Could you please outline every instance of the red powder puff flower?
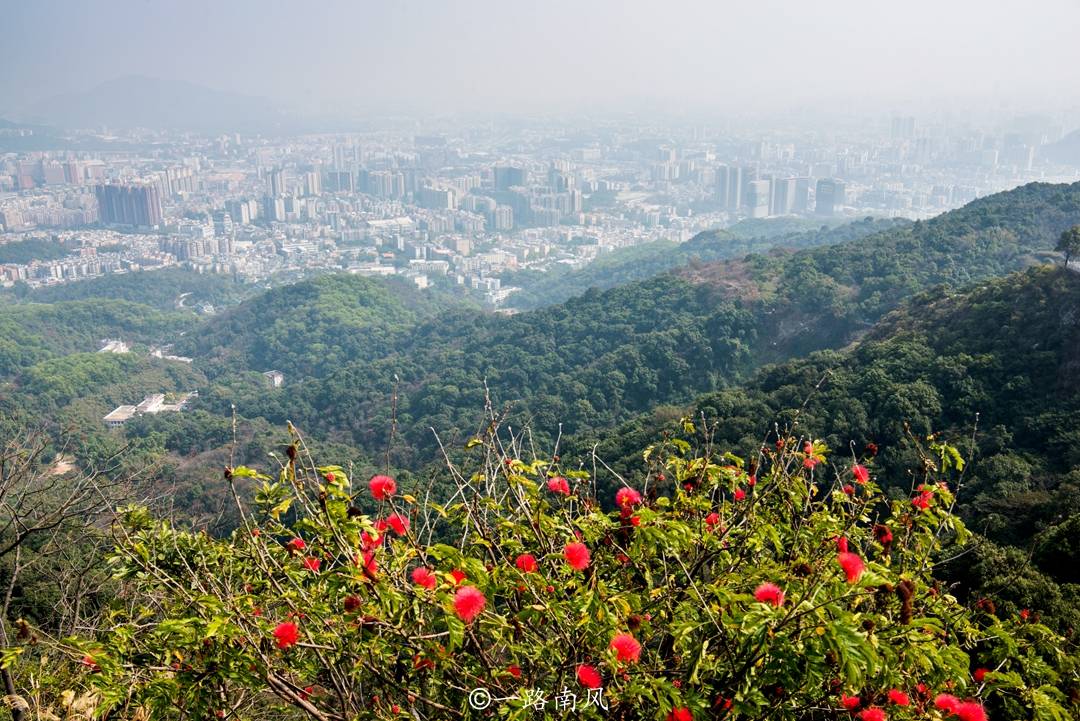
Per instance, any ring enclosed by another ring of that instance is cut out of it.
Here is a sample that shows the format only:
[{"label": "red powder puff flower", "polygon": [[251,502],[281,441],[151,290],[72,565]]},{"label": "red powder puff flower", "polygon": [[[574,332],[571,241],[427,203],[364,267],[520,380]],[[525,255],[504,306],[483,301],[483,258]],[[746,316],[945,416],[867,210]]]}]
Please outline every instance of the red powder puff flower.
[{"label": "red powder puff flower", "polygon": [[279,649],[286,649],[296,644],[299,639],[299,631],[297,625],[291,622],[283,622],[276,627],[272,633],[276,641],[276,644]]},{"label": "red powder puff flower", "polygon": [[377,533],[373,535],[365,531],[361,531],[361,548],[365,551],[369,551],[377,547],[381,542],[381,536]]},{"label": "red powder puff flower", "polygon": [[839,564],[844,571],[846,575],[848,583],[856,583],[865,569],[865,565],[861,558],[854,553],[842,552],[838,554],[838,560]]},{"label": "red powder puff flower", "polygon": [[745,491],[741,488],[737,488],[734,493],[734,501],[741,501],[745,499],[746,495]]},{"label": "red powder puff flower", "polygon": [[820,461],[820,459],[811,456],[804,459],[803,466],[808,469],[814,469]]},{"label": "red powder puff flower", "polygon": [[303,563],[304,567],[313,572],[319,572],[321,565],[321,559],[314,557],[309,557],[304,559]]},{"label": "red powder puff flower", "polygon": [[957,706],[961,703],[959,699],[952,695],[943,693],[936,696],[934,700],[934,706],[938,709],[951,713],[955,713]]},{"label": "red powder puff flower", "polygon": [[747,477],[747,485],[751,487],[755,486],[757,482],[756,475],[752,474]]},{"label": "red powder puff flower", "polygon": [[978,683],[982,683],[985,679],[986,675],[989,671],[985,668],[979,668],[974,671],[973,676],[974,680]]},{"label": "red powder puff flower", "polygon": [[979,703],[974,701],[965,701],[957,704],[953,712],[956,714],[960,721],[986,721],[987,718],[984,707]]},{"label": "red powder puff flower", "polygon": [[841,703],[846,710],[853,711],[859,707],[861,701],[858,696],[849,696],[845,694],[841,694]]},{"label": "red powder puff flower", "polygon": [[409,521],[407,517],[397,513],[393,513],[387,519],[387,523],[389,526],[397,535],[402,536],[406,533],[409,527]]},{"label": "red powder puff flower", "polygon": [[710,512],[705,518],[705,524],[711,528],[716,526],[720,524],[720,519],[719,515],[715,512]]},{"label": "red powder puff flower", "polygon": [[379,535],[384,534],[387,529],[389,525],[386,519],[379,518],[374,521],[373,524],[374,529],[376,530]]},{"label": "red powder puff flower", "polygon": [[754,592],[754,596],[757,601],[763,603],[767,603],[777,607],[783,604],[785,595],[783,590],[773,583],[766,582],[759,585]]},{"label": "red powder puff flower", "polygon": [[411,577],[413,582],[418,585],[428,589],[434,589],[437,584],[437,579],[434,573],[429,569],[425,567],[417,567],[412,572]]},{"label": "red powder puff flower", "polygon": [[693,718],[692,713],[687,707],[676,707],[666,716],[666,721],[692,721]]},{"label": "red powder puff flower", "polygon": [[636,662],[640,659],[641,647],[639,642],[629,633],[619,633],[614,636],[610,643],[610,647],[616,651],[617,659],[621,662]]},{"label": "red powder puff flower", "polygon": [[848,544],[848,540],[843,536],[839,536],[834,540],[836,540],[837,550],[842,553],[848,552],[849,549]]},{"label": "red powder puff flower", "polygon": [[570,493],[569,485],[566,479],[562,477],[556,477],[548,479],[547,483],[547,487],[550,492],[561,495],[568,496]]},{"label": "red powder puff flower", "polygon": [[1030,618],[1030,609],[1024,609],[1020,611],[1019,616],[1021,620],[1026,621]]},{"label": "red powder puff flower", "polygon": [[535,557],[531,554],[526,553],[518,556],[515,560],[515,565],[522,573],[532,573],[537,571],[538,565]]},{"label": "red powder puff flower", "polygon": [[303,700],[308,700],[313,692],[315,688],[312,686],[307,686],[297,695]]},{"label": "red powder puff flower", "polygon": [[470,623],[479,615],[486,605],[486,599],[483,593],[477,588],[470,586],[462,586],[455,594],[453,603],[456,614],[466,623]]},{"label": "red powder puff flower", "polygon": [[921,510],[926,510],[929,508],[933,495],[931,491],[922,491],[911,501],[913,506]]},{"label": "red powder puff flower", "polygon": [[642,498],[639,492],[632,488],[624,487],[618,490],[615,497],[617,505],[622,508],[629,508],[641,503]]},{"label": "red powder puff flower", "polygon": [[567,563],[575,570],[582,571],[588,567],[590,562],[590,553],[588,548],[582,543],[568,543],[564,549],[564,557]]},{"label": "red powder puff flower", "polygon": [[454,585],[460,585],[465,579],[466,581],[466,576],[464,572],[458,569],[455,569],[450,572],[450,575],[453,581]]},{"label": "red powder puff flower", "polygon": [[872,442],[868,442],[865,447],[865,453],[872,457],[877,455],[879,448],[876,444]]},{"label": "red powder puff flower", "polygon": [[863,484],[867,483],[869,479],[869,472],[867,468],[861,465],[856,464],[851,469],[856,482]]},{"label": "red powder puff flower", "polygon": [[374,553],[369,551],[362,552],[363,567],[367,573],[369,575],[373,577],[378,573],[378,563]]},{"label": "red powder puff flower", "polygon": [[375,475],[369,482],[369,488],[375,500],[380,501],[384,501],[395,493],[397,489],[395,480],[390,477],[383,475]]},{"label": "red powder puff flower", "polygon": [[910,700],[907,694],[900,690],[896,689],[891,689],[888,693],[888,698],[890,702],[896,705],[905,707],[910,705]]},{"label": "red powder puff flower", "polygon": [[863,710],[860,714],[861,721],[886,721],[887,717],[885,713],[881,708],[871,707]]},{"label": "red powder puff flower", "polygon": [[507,669],[507,672],[515,678],[521,678],[522,673],[519,665],[515,664],[511,664]]},{"label": "red powder puff flower", "polygon": [[287,550],[291,553],[295,553],[303,550],[306,548],[306,544],[304,540],[298,537],[288,542],[286,546]]},{"label": "red powder puff flower", "polygon": [[602,687],[602,678],[598,671],[592,666],[586,664],[582,664],[577,667],[576,675],[579,682],[584,686],[591,689]]},{"label": "red powder puff flower", "polygon": [[842,488],[842,490],[846,495],[853,496],[855,492],[855,487],[849,484],[845,484]]},{"label": "red powder puff flower", "polygon": [[807,454],[813,454],[813,444],[809,441],[805,441],[803,448],[803,452]]},{"label": "red powder puff flower", "polygon": [[876,524],[872,530],[877,541],[883,545],[889,545],[893,540],[893,535],[890,529],[886,526],[882,524]]}]

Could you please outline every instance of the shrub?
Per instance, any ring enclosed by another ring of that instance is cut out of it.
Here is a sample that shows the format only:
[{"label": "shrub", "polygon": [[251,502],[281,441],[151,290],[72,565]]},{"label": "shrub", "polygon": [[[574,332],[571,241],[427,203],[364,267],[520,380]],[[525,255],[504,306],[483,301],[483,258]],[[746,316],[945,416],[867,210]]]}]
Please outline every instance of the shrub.
[{"label": "shrub", "polygon": [[597,499],[591,473],[559,467],[558,459],[519,459],[521,444],[493,436],[468,443],[465,466],[447,464],[458,490],[442,503],[415,497],[385,478],[355,483],[339,466],[316,466],[299,438],[274,478],[244,467],[225,471],[228,484],[242,477],[258,486],[251,506],[235,496],[242,523],[227,539],[181,529],[136,506],[123,510],[113,564],[127,591],[107,633],[94,640],[70,639],[67,648],[84,663],[84,679],[115,717],[192,718],[438,719],[488,717],[528,719],[567,713],[572,703],[579,718],[648,719],[979,718],[1069,719],[1065,689],[1076,677],[1062,640],[1029,616],[997,617],[989,600],[967,609],[931,575],[935,564],[965,542],[969,534],[951,511],[959,457],[947,445],[932,445],[910,498],[886,501],[874,480],[873,458],[850,460],[830,474],[825,445],[786,437],[748,463],[732,455],[695,455],[679,444],[644,451],[663,471],[629,481],[618,499]]}]

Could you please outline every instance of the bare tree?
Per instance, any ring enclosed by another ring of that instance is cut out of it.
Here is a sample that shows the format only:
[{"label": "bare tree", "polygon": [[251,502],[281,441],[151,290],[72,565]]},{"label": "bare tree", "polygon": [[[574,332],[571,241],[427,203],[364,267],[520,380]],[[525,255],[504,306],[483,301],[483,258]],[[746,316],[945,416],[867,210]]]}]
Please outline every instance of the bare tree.
[{"label": "bare tree", "polygon": [[[11,649],[10,614],[16,589],[24,572],[45,559],[71,556],[73,533],[83,539],[114,507],[122,484],[110,477],[119,454],[106,460],[106,470],[80,471],[64,463],[53,465],[50,451],[55,447],[49,434],[41,430],[30,430],[10,438],[0,449],[0,564],[7,572],[0,595],[0,655]],[[62,624],[69,628],[78,623],[82,613],[80,605],[92,583],[84,568],[77,574],[60,573],[65,591],[74,591],[74,595],[64,601],[68,604]],[[0,674],[12,713],[13,721],[23,721],[27,704],[19,695],[11,668],[1,668]]]}]

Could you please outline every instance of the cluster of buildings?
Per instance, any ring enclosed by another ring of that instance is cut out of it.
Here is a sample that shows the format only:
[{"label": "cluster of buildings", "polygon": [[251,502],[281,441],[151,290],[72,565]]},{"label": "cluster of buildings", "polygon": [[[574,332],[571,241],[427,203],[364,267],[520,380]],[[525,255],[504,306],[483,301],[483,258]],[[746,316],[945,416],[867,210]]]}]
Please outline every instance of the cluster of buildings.
[{"label": "cluster of buildings", "polygon": [[57,284],[108,273],[144,271],[177,265],[255,283],[275,274],[305,275],[332,270],[407,277],[420,288],[443,284],[480,294],[496,306],[512,294],[516,272],[582,265],[611,250],[659,240],[682,242],[700,231],[751,218],[797,216],[816,218],[875,215],[925,218],[984,195],[1034,180],[1074,180],[1078,169],[1058,167],[1041,157],[1039,150],[1062,136],[1065,126],[1028,117],[985,131],[897,116],[874,126],[824,132],[608,122],[579,127],[553,121],[524,125],[434,126],[400,131],[400,122],[356,133],[280,138],[157,134],[152,151],[46,152],[0,155],[0,243],[34,237],[61,239],[73,252],[60,260],[0,265],[0,283]]},{"label": "cluster of buildings", "polygon": [[160,393],[148,395],[136,405],[121,405],[110,412],[102,419],[107,428],[121,428],[132,418],[146,414],[152,414],[182,411],[193,398],[198,396],[198,390],[185,393]]}]

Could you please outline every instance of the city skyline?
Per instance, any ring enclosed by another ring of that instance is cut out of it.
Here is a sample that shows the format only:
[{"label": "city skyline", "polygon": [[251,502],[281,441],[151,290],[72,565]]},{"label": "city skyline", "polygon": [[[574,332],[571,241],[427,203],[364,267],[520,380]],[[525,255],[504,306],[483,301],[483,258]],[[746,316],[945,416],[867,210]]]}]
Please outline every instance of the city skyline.
[{"label": "city skyline", "polygon": [[1080,48],[1068,35],[1080,20],[1080,5],[1066,0],[1037,0],[1018,12],[1013,4],[958,2],[941,5],[922,0],[886,9],[844,0],[808,5],[767,2],[747,6],[688,2],[504,3],[476,0],[460,3],[323,3],[315,7],[286,3],[151,3],[134,0],[82,4],[52,0],[32,3],[0,1],[10,27],[20,28],[0,49],[0,116],[21,115],[52,96],[83,92],[120,77],[136,74],[201,85],[229,93],[269,99],[301,114],[348,116],[364,113],[471,112],[531,113],[642,110],[657,112],[780,112],[794,108],[840,112],[917,112],[920,106],[1039,110],[1075,107],[1080,100]]}]

